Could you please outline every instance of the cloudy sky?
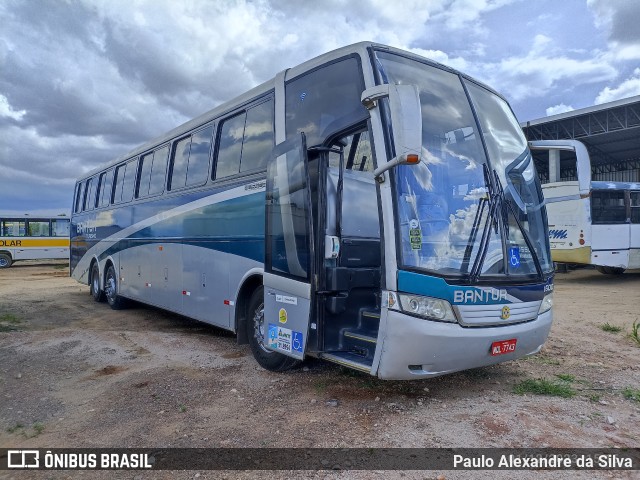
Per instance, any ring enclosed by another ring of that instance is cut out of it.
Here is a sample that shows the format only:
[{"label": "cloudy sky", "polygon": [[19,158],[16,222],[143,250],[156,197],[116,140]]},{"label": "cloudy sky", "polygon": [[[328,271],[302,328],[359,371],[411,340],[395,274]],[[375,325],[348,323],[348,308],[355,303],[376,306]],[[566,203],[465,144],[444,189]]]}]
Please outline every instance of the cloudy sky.
[{"label": "cloudy sky", "polygon": [[363,40],[372,40],[413,51],[466,72],[494,87],[509,99],[520,122],[640,94],[640,1],[636,0],[241,0],[1,0],[0,5],[0,212],[43,212],[55,214],[69,211],[74,181],[79,175],[273,77],[277,72],[336,47]]}]

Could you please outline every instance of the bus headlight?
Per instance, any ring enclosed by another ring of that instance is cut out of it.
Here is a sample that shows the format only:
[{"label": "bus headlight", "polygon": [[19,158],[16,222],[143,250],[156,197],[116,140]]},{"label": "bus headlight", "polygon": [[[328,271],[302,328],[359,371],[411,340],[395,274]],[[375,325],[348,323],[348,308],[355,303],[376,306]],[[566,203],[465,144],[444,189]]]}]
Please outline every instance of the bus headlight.
[{"label": "bus headlight", "polygon": [[404,294],[398,294],[402,311],[409,313],[428,319],[449,322],[456,322],[457,320],[450,304],[446,300],[428,297]]},{"label": "bus headlight", "polygon": [[548,311],[552,309],[553,303],[553,293],[548,293],[543,299],[539,308],[538,315],[539,315]]}]

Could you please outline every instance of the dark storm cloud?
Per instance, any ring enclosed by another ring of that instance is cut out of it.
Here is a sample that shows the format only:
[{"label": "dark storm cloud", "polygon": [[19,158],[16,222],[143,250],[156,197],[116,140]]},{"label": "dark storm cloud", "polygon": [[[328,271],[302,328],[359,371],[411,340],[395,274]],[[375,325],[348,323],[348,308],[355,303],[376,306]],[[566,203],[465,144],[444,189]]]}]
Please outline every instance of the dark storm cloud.
[{"label": "dark storm cloud", "polygon": [[118,24],[110,20],[105,20],[105,44],[104,53],[116,66],[121,77],[144,85],[148,90],[157,95],[172,95],[184,90],[190,83],[188,73],[180,69],[173,52],[165,50],[149,34],[138,27],[131,25]]},{"label": "dark storm cloud", "polygon": [[16,35],[7,35],[3,48],[2,65],[3,74],[0,78],[0,90],[14,110],[26,112],[19,123],[34,128],[43,136],[53,136],[64,134],[87,136],[101,135],[122,143],[140,142],[151,133],[115,111],[119,103],[109,104],[102,95],[99,82],[86,73],[87,68],[95,67],[100,55],[100,38],[96,33],[100,28],[100,20],[95,11],[79,3],[46,2],[38,8],[29,8],[17,2],[17,9],[4,9],[10,18],[4,24]]},{"label": "dark storm cloud", "polygon": [[636,0],[617,0],[610,3],[616,7],[612,16],[611,32],[610,36],[611,40],[625,44],[629,44],[640,43],[640,29],[639,25],[640,19],[640,1]]}]

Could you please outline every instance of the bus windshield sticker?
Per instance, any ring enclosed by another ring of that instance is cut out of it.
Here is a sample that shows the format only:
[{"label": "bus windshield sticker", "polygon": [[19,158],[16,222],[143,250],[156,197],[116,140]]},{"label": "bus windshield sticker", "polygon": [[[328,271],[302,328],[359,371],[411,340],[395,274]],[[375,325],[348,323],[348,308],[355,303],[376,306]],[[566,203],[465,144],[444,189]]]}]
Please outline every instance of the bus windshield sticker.
[{"label": "bus windshield sticker", "polygon": [[287,311],[283,308],[282,307],[279,311],[279,322],[283,324],[285,324],[287,321]]},{"label": "bus windshield sticker", "polygon": [[510,264],[512,267],[517,268],[520,266],[520,248],[516,246],[514,247],[510,247],[509,250],[509,260]]},{"label": "bus windshield sticker", "polygon": [[420,227],[419,223],[417,219],[413,219],[409,221],[410,231],[410,237],[411,249],[418,250],[422,248],[422,236]]}]

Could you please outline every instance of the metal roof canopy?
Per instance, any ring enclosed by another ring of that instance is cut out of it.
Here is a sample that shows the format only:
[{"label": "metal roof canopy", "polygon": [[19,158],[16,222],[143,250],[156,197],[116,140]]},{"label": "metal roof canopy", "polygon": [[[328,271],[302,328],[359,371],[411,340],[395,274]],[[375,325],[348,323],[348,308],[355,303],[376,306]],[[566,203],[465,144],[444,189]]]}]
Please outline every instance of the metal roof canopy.
[{"label": "metal roof canopy", "polygon": [[[588,149],[593,171],[619,171],[640,169],[640,95],[633,97],[521,123],[527,140],[545,140],[574,139],[583,142]],[[548,170],[548,156],[546,152],[532,151],[536,167],[543,176]]]}]

